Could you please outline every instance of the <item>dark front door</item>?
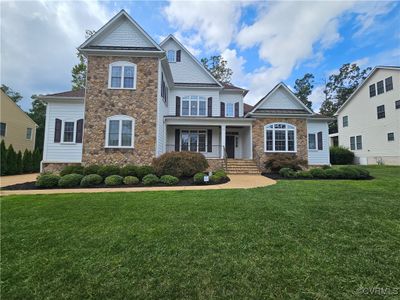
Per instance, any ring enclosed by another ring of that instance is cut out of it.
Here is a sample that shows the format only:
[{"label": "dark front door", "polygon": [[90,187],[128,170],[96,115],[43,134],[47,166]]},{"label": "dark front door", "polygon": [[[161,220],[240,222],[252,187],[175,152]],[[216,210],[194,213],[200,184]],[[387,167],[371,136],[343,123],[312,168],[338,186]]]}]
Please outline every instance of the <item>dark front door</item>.
[{"label": "dark front door", "polygon": [[234,158],[235,156],[235,136],[226,136],[226,147],[227,157],[230,158]]}]

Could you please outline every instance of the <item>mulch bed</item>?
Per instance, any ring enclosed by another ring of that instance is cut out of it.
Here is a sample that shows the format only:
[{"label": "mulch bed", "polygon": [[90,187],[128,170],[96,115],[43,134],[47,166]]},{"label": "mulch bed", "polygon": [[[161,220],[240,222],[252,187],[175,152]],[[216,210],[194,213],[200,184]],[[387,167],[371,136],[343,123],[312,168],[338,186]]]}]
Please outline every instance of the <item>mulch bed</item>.
[{"label": "mulch bed", "polygon": [[295,178],[289,178],[281,176],[279,173],[262,173],[261,175],[271,179],[278,180],[371,180],[375,178],[371,176],[370,176],[366,178],[348,179],[350,178],[334,178],[336,179],[330,178],[299,178],[301,177]]},{"label": "mulch bed", "polygon": [[[146,186],[141,183],[134,185],[126,185],[110,186],[106,186],[103,182],[102,184],[90,187],[80,187],[80,186],[69,188],[53,187],[55,188],[40,188],[35,185],[35,181],[18,184],[2,187],[1,190],[36,190],[59,189],[74,189],[107,188],[112,189],[125,188],[129,187],[130,188],[148,187],[173,186],[196,186],[193,181],[193,178],[186,178],[180,180],[178,184],[174,185],[167,185],[160,183],[150,186]],[[228,182],[231,180],[228,178],[219,183],[210,183],[206,185],[212,185],[223,184]]]}]

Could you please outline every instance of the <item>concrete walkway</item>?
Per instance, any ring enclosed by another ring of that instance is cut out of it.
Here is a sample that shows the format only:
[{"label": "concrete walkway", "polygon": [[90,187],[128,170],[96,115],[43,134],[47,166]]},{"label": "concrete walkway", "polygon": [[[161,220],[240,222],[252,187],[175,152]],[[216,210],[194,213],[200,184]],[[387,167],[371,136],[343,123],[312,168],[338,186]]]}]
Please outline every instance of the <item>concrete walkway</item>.
[{"label": "concrete walkway", "polygon": [[[115,192],[130,192],[153,191],[167,191],[190,190],[207,190],[230,189],[245,189],[263,187],[275,184],[276,181],[260,175],[236,175],[230,174],[230,182],[225,184],[206,186],[183,186],[161,187],[141,187],[133,188],[135,187],[117,188],[96,188],[74,189],[59,189],[37,190],[24,190],[2,191],[0,193],[1,196],[10,195],[22,195],[45,194],[79,193]],[[4,186],[36,180],[37,173],[27,175],[7,176],[11,178],[1,177],[1,186]],[[4,184],[6,182],[9,184]]]},{"label": "concrete walkway", "polygon": [[1,176],[0,179],[0,187],[1,187],[29,182],[36,181],[36,179],[39,174],[40,173],[36,173],[32,174],[15,175],[7,176]]}]

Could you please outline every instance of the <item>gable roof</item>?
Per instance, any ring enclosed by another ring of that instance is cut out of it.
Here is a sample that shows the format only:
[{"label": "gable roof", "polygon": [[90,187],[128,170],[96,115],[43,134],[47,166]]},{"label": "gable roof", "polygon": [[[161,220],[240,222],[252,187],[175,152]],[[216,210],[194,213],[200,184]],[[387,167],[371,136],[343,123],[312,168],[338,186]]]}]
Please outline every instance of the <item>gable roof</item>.
[{"label": "gable roof", "polygon": [[[147,34],[141,26],[123,9],[111,19],[104,25],[94,34],[78,47],[79,50],[83,50],[92,48],[91,43],[102,34],[106,32],[106,30],[112,27],[116,23],[123,18],[126,18],[134,27],[138,29],[141,34],[147,39],[151,47],[142,47],[144,46],[136,47],[116,47],[119,48],[133,48],[131,49],[113,49],[113,46],[102,46],[101,50],[126,50],[157,51],[164,52],[158,44],[153,40],[149,34]],[[133,49],[138,48],[140,49]]]},{"label": "gable roof", "polygon": [[365,79],[356,89],[343,104],[337,111],[335,114],[336,117],[340,111],[348,104],[357,93],[365,84],[372,75],[376,73],[379,69],[396,70],[400,70],[400,66],[376,66],[368,75]]},{"label": "gable roof", "polygon": [[192,60],[211,78],[217,85],[218,87],[222,87],[221,83],[204,67],[202,63],[197,60],[196,57],[189,52],[172,34],[168,35],[160,44],[161,48],[168,40],[172,39],[175,43],[177,43],[180,48],[187,53]]},{"label": "gable roof", "polygon": [[82,89],[76,90],[66,91],[57,93],[42,95],[41,94],[38,98],[45,101],[52,100],[83,100],[85,96],[85,90],[83,87]]},{"label": "gable roof", "polygon": [[248,92],[248,90],[243,88],[238,87],[230,83],[221,83],[224,89],[224,90],[228,91],[241,92],[243,95],[244,97]]}]

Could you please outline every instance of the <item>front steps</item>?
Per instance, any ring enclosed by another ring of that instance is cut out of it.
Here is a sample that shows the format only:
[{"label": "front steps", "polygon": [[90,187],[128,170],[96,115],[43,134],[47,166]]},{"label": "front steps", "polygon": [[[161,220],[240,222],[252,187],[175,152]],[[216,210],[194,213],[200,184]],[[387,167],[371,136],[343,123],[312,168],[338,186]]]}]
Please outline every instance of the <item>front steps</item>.
[{"label": "front steps", "polygon": [[259,174],[261,173],[256,164],[253,160],[245,159],[228,159],[227,162],[227,173],[230,174]]}]

